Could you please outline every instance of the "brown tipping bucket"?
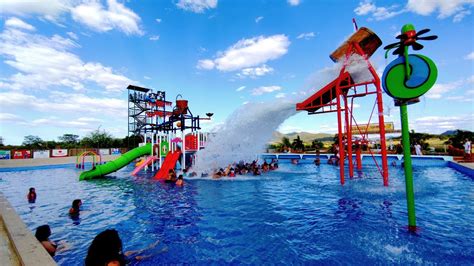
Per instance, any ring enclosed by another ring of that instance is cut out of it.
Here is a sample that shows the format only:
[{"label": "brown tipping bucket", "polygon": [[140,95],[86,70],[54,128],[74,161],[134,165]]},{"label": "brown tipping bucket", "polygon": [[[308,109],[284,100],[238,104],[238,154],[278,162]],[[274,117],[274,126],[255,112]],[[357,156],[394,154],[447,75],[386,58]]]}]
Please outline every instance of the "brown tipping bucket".
[{"label": "brown tipping bucket", "polygon": [[[369,28],[362,27],[356,32],[340,46],[329,56],[335,62],[339,61],[340,59],[344,58],[345,55],[350,43],[358,43],[359,45],[367,56],[369,59],[373,53],[382,45],[382,42],[378,36],[373,32]],[[354,50],[350,52],[351,54],[356,53],[356,51]]]}]

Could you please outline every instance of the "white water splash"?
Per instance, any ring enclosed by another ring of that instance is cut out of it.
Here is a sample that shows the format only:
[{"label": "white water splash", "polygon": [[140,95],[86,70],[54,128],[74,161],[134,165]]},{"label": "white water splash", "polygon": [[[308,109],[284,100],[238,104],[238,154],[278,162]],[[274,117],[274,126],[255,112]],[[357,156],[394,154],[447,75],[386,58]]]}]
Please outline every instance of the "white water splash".
[{"label": "white water splash", "polygon": [[193,170],[197,172],[207,172],[211,169],[225,167],[229,164],[242,160],[246,162],[250,162],[256,159],[258,155],[264,151],[267,144],[270,140],[274,131],[288,118],[296,114],[295,102],[291,101],[273,102],[245,104],[232,113],[227,119],[224,124],[217,129],[215,135],[210,137],[207,145],[205,149],[198,152],[196,160],[196,164]]},{"label": "white water splash", "polygon": [[[272,134],[285,120],[296,114],[296,103],[315,93],[315,89],[322,88],[338,76],[343,63],[338,63],[331,67],[323,69],[310,76],[306,85],[306,89],[300,90],[293,99],[279,100],[278,99],[272,102],[258,103],[251,103],[245,104],[233,112],[226,120],[223,125],[213,129],[214,135],[209,137],[207,145],[205,149],[200,151],[196,154],[196,163],[192,170],[198,173],[208,173],[218,168],[223,168],[230,164],[241,161],[250,162],[256,159],[258,155],[264,152],[267,144],[271,140]],[[368,70],[364,59],[358,55],[354,55],[349,59],[350,65],[347,70],[356,82],[366,81],[373,79]]]}]

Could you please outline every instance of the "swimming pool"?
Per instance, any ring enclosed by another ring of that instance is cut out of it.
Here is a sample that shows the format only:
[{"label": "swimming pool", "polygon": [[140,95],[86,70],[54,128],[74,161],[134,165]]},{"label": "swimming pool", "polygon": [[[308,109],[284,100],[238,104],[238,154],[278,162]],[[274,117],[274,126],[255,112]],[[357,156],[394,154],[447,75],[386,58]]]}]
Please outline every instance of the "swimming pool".
[{"label": "swimming pool", "polygon": [[[78,182],[79,171],[72,167],[4,172],[0,173],[0,189],[32,231],[41,224],[48,223],[52,229],[51,239],[68,241],[69,249],[56,255],[55,260],[62,265],[82,265],[88,246],[96,234],[108,228],[117,228],[124,244],[124,250],[143,249],[159,240],[157,245],[142,254],[152,256],[133,264],[154,265],[159,263],[224,264],[304,264],[316,263],[339,264],[431,263],[468,265],[474,261],[474,206],[474,186],[471,178],[445,166],[414,166],[414,173],[417,222],[420,228],[419,234],[408,234],[403,169],[399,167],[390,167],[390,187],[384,187],[375,167],[365,167],[364,172],[342,187],[339,182],[339,171],[337,167],[325,164],[318,166],[307,163],[297,165],[281,162],[278,170],[256,178],[250,177],[227,180],[187,180],[184,188],[149,180],[152,174],[143,173],[137,178],[129,177],[133,166],[126,167],[107,179]],[[67,212],[74,198],[81,198],[84,202],[79,222],[70,219]],[[32,186],[36,188],[38,198],[36,204],[28,204],[26,200],[27,189]]]}]

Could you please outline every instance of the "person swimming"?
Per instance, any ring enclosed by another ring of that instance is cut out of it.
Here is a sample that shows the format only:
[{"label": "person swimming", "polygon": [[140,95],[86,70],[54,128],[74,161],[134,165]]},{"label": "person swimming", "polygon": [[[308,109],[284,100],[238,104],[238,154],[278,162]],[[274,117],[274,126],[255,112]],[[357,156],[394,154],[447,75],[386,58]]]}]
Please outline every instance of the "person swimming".
[{"label": "person swimming", "polygon": [[37,239],[51,256],[54,257],[57,250],[58,245],[49,239],[50,234],[51,236],[51,231],[49,225],[43,225],[41,226],[40,226],[36,229],[35,236]]},{"label": "person swimming", "polygon": [[85,261],[85,266],[108,265],[118,265],[122,266],[126,265],[126,258],[123,253],[122,246],[122,242],[117,231],[114,229],[107,229],[96,236],[89,247]]},{"label": "person swimming", "polygon": [[183,186],[184,184],[184,182],[183,175],[179,175],[177,181],[174,183],[178,186]]},{"label": "person swimming", "polygon": [[176,173],[175,173],[174,169],[169,169],[168,176],[165,181],[167,183],[175,183],[177,179],[176,177]]},{"label": "person swimming", "polygon": [[318,166],[320,165],[320,158],[316,158],[314,161],[314,164]]},{"label": "person swimming", "polygon": [[35,191],[35,189],[36,188],[32,187],[30,188],[29,189],[29,193],[27,194],[27,198],[29,203],[35,203],[37,195]]},{"label": "person swimming", "polygon": [[82,201],[80,199],[77,199],[73,200],[71,208],[69,210],[69,214],[72,215],[76,216],[79,215],[81,204],[82,206]]}]

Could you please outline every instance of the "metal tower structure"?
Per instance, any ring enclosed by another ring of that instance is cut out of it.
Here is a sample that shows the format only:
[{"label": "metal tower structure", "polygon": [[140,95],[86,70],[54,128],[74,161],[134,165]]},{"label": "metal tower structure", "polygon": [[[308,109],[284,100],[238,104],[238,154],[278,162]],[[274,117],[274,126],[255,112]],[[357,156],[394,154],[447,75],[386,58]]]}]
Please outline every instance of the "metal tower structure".
[{"label": "metal tower structure", "polygon": [[[381,147],[382,167],[380,168],[377,161],[369,149],[376,164],[383,178],[383,182],[384,186],[388,186],[388,173],[385,132],[385,126],[383,114],[383,110],[382,93],[380,80],[375,70],[368,59],[377,49],[382,43],[378,36],[367,28],[362,27],[355,32],[351,37],[336,50],[330,56],[333,61],[343,63],[338,77],[333,81],[321,89],[304,101],[296,105],[296,110],[303,110],[308,111],[308,114],[317,114],[333,112],[337,112],[338,128],[338,140],[340,176],[340,181],[342,185],[345,183],[345,172],[344,168],[345,156],[345,144],[347,144],[347,154],[350,178],[354,177],[353,154],[352,145],[353,147],[352,133],[354,123],[356,131],[362,136],[362,143],[368,140],[368,132],[369,124],[376,106],[377,106],[378,119]],[[369,121],[366,126],[356,122],[353,110],[353,103],[355,98],[366,96],[371,94],[375,94],[376,98]],[[371,80],[362,82],[355,82],[351,76],[347,69],[350,64],[350,57],[354,54],[361,55],[372,78]],[[356,150],[357,167],[361,169],[360,158],[360,143],[354,143]]]}]

